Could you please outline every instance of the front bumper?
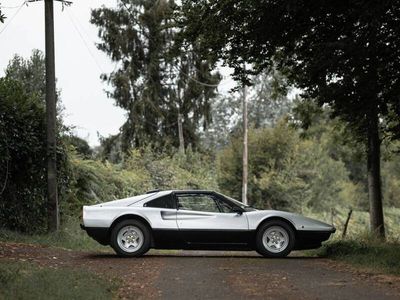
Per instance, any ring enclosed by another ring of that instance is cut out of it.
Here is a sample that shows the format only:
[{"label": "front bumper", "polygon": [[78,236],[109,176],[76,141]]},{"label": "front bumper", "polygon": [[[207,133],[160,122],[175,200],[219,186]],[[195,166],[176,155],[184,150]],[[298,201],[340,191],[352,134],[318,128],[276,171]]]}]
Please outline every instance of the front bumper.
[{"label": "front bumper", "polygon": [[324,241],[328,240],[330,238],[331,234],[335,232],[337,230],[334,228],[331,229],[326,231],[304,231],[298,230],[296,233],[296,241],[294,249],[297,250],[315,249],[320,247]]}]

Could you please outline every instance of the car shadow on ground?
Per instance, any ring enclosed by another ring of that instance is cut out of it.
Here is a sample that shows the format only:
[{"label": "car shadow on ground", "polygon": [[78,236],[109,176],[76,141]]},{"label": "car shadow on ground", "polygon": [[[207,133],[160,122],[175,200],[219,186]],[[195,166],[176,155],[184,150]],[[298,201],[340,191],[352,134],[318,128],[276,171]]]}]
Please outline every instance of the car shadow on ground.
[{"label": "car shadow on ground", "polygon": [[236,258],[255,259],[253,260],[262,259],[274,259],[297,260],[317,260],[324,259],[321,257],[309,256],[301,255],[295,253],[287,257],[281,258],[266,258],[254,252],[244,253],[230,253],[223,252],[217,253],[210,251],[210,254],[202,250],[200,254],[198,251],[165,251],[165,253],[153,252],[148,253],[143,256],[137,258],[131,257],[121,257],[113,253],[91,253],[85,256],[90,259],[117,259],[115,260],[131,258],[132,259],[145,259],[145,260],[158,258],[180,258],[184,259],[199,258],[219,258],[217,259],[226,258]]}]

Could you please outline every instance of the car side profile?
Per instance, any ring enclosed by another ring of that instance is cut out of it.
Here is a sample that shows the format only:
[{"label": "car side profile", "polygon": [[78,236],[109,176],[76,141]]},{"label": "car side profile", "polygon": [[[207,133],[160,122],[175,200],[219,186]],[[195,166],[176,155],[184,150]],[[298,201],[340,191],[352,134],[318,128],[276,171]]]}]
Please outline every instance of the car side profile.
[{"label": "car side profile", "polygon": [[83,222],[81,226],[90,236],[103,245],[110,245],[119,256],[140,256],[146,253],[150,248],[159,249],[223,250],[241,250],[256,251],[260,254],[267,257],[285,257],[293,250],[311,249],[320,247],[322,242],[328,239],[336,229],[331,225],[299,215],[287,212],[272,210],[258,210],[217,192],[196,190],[176,190],[160,191],[156,190],[145,194],[124,199],[83,207]]}]

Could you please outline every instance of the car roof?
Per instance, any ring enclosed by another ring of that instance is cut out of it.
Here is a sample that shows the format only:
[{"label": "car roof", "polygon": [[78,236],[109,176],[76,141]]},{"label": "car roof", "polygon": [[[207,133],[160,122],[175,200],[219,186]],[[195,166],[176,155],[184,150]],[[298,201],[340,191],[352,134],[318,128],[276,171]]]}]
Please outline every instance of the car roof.
[{"label": "car roof", "polygon": [[157,194],[159,193],[165,195],[171,193],[190,193],[194,194],[199,193],[214,193],[214,191],[208,190],[192,190],[189,189],[185,190],[157,190],[147,192],[149,193],[153,193]]}]

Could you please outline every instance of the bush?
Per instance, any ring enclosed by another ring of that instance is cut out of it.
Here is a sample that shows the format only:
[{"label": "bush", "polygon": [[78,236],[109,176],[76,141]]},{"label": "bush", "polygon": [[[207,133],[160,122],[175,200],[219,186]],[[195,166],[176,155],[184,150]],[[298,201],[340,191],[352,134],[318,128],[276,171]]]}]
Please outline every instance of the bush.
[{"label": "bush", "polygon": [[[0,78],[0,166],[0,227],[4,227],[25,232],[39,232],[46,230],[46,143],[45,108],[43,100],[33,94],[27,94],[20,82],[4,78]],[[63,165],[65,161],[65,152],[61,145],[57,150],[60,172],[59,176],[63,181]]]},{"label": "bush", "polygon": [[63,214],[76,215],[80,213],[83,205],[93,204],[128,197],[143,192],[152,188],[149,178],[146,174],[125,170],[120,166],[100,161],[83,159],[73,153],[70,153],[70,174],[68,186],[63,196],[62,209]]},{"label": "bush", "polygon": [[148,148],[132,151],[130,157],[125,161],[123,165],[126,170],[134,171],[138,171],[143,174],[147,174],[153,188],[164,189],[217,189],[216,174],[215,166],[212,164],[212,160],[209,156],[191,151],[191,149],[187,149],[186,154],[182,154],[175,150],[175,155],[162,154],[154,153]]},{"label": "bush", "polygon": [[93,204],[128,197],[147,192],[152,189],[216,189],[217,185],[214,171],[209,157],[189,150],[186,155],[178,154],[172,156],[154,153],[148,148],[132,150],[130,154],[121,164],[115,164],[93,160],[83,159],[74,152],[70,153],[70,162],[69,181],[62,198],[62,214],[75,216],[79,215],[83,205]]}]

